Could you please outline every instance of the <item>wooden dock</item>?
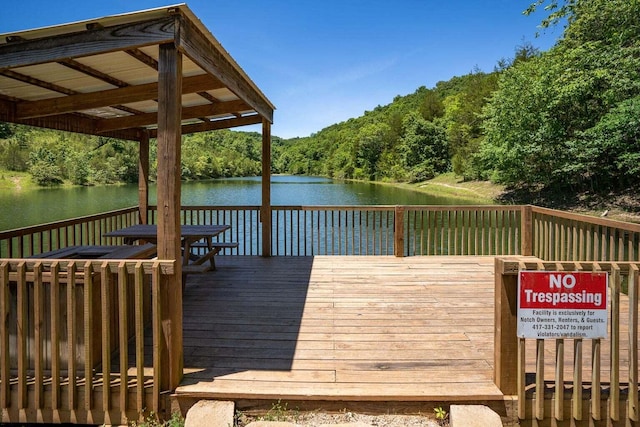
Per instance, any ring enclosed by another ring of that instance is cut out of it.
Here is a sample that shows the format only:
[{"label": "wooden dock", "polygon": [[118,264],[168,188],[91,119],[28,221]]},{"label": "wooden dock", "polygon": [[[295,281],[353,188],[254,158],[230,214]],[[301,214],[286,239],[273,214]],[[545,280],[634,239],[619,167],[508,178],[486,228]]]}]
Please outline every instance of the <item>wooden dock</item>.
[{"label": "wooden dock", "polygon": [[179,397],[222,399],[387,402],[484,401],[503,401],[503,395],[493,383],[494,289],[494,257],[417,257],[318,256],[314,257],[219,257],[217,271],[202,275],[189,276],[184,297],[185,377],[175,393]]}]

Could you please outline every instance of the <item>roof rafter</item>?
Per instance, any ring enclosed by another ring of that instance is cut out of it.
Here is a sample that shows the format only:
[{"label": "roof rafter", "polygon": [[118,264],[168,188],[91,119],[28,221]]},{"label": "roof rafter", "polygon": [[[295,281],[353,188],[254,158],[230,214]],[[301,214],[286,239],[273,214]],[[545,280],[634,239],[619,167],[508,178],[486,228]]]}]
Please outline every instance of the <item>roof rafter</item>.
[{"label": "roof rafter", "polygon": [[[242,101],[237,100],[235,101],[230,101],[191,107],[186,107],[182,108],[182,120],[185,120],[209,116],[214,116],[226,114],[234,115],[241,111],[251,109],[248,105]],[[157,122],[157,113],[148,113],[146,114],[109,119],[98,120],[96,124],[96,132],[102,132],[135,127],[142,127],[151,125]],[[209,122],[209,120],[204,121]]]},{"label": "roof rafter", "polygon": [[[27,101],[19,102],[16,106],[16,118],[22,118],[39,117],[95,108],[102,107],[106,105],[116,105],[155,99],[158,91],[158,84],[154,82],[146,84],[124,87],[126,88],[112,89],[98,92],[84,93],[64,97],[47,99],[38,101]],[[219,81],[208,75],[205,74],[183,78],[182,94],[193,93],[200,91],[225,88]]]},{"label": "roof rafter", "polygon": [[[160,77],[159,62],[154,52],[171,45],[181,53],[184,61],[190,61],[188,68],[180,72],[178,98],[172,101],[182,103],[177,119],[185,133],[221,129],[273,121],[274,106],[219,43],[184,4],[171,7],[100,18],[93,20],[25,31],[7,35],[0,43],[0,121],[10,122],[59,130],[141,141],[152,134],[160,119],[161,106],[157,104]],[[122,61],[118,53],[128,54],[137,61]],[[73,71],[59,74],[61,66]]]},{"label": "roof rafter", "polygon": [[[262,123],[263,119],[260,115],[256,114],[248,116],[243,116],[239,118],[216,120],[203,123],[199,123],[187,125],[183,125],[181,133],[184,135],[194,133],[213,130],[227,129],[235,127],[257,124]],[[157,129],[149,130],[150,137],[155,138],[157,135]]]},{"label": "roof rafter", "polygon": [[231,59],[224,55],[221,51],[208,49],[208,42],[203,34],[190,22],[182,18],[179,27],[180,34],[177,37],[177,42],[179,46],[191,60],[197,64],[203,69],[220,80],[228,88],[270,122],[273,122],[273,108],[268,103],[238,70],[239,68],[233,64]]},{"label": "roof rafter", "polygon": [[57,62],[60,64],[74,70],[97,79],[103,81],[116,87],[126,87],[131,86],[125,82],[107,74],[94,69],[75,60],[68,58]]},{"label": "roof rafter", "polygon": [[[67,95],[77,95],[79,92],[48,82],[10,70],[2,70],[0,74],[6,77],[46,89]],[[140,114],[141,112],[125,106],[119,105],[113,105],[112,107],[126,112],[132,114]]]},{"label": "roof rafter", "polygon": [[[20,120],[15,120],[14,122],[26,125],[79,133],[97,135],[93,130],[95,127],[95,119],[90,118],[83,115],[74,114],[57,115],[59,116],[35,118]],[[144,130],[140,128],[133,128],[129,129],[124,129],[105,133],[101,135],[120,139],[139,141]]]}]

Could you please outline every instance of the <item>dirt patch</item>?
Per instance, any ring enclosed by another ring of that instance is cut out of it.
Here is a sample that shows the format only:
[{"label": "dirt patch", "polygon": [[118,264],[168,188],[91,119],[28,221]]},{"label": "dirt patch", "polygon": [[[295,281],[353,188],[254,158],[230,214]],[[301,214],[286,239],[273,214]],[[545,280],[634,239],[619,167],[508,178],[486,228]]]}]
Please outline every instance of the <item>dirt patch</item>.
[{"label": "dirt patch", "polygon": [[573,192],[569,189],[558,189],[548,188],[544,189],[528,188],[509,189],[503,192],[497,200],[503,204],[529,204],[561,210],[629,222],[640,223],[640,185],[622,190],[599,193],[589,192]]},{"label": "dirt patch", "polygon": [[347,412],[337,414],[333,413],[319,412],[302,412],[288,411],[288,414],[269,414],[258,416],[253,416],[242,414],[238,417],[236,427],[243,427],[253,421],[285,421],[293,423],[297,426],[302,427],[315,427],[330,424],[360,423],[377,427],[437,427],[448,426],[448,420],[441,421],[436,420],[434,416],[389,414],[381,415],[370,415]]},{"label": "dirt patch", "polygon": [[22,186],[21,179],[17,177],[11,177],[11,180],[14,184],[16,190],[18,191],[22,190]]}]

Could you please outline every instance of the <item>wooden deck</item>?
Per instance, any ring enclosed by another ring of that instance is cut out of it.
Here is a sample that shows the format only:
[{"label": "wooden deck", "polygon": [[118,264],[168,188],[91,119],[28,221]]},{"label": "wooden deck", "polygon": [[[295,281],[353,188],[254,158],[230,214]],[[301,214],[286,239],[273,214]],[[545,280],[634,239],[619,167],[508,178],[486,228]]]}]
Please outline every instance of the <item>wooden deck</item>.
[{"label": "wooden deck", "polygon": [[219,257],[217,271],[202,275],[189,275],[184,298],[185,377],[175,393],[179,397],[268,400],[377,401],[502,401],[504,397],[493,383],[494,285],[494,257],[357,257],[318,256],[314,257]]}]

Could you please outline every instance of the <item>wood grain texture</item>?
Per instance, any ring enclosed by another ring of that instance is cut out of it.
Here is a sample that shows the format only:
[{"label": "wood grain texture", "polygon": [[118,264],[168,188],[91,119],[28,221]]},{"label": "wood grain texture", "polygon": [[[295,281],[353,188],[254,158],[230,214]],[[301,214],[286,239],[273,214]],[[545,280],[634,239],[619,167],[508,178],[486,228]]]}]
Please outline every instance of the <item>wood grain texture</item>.
[{"label": "wood grain texture", "polygon": [[353,256],[281,257],[271,258],[219,256],[217,272],[189,277],[184,296],[185,377],[176,394],[241,399],[353,400],[358,401],[385,400],[405,401],[462,400],[502,400],[503,396],[493,382],[493,257],[414,257],[410,258]]},{"label": "wood grain texture", "polygon": [[156,44],[174,40],[175,17],[169,17],[140,23],[124,24],[112,27],[94,29],[83,33],[64,34],[44,39],[30,40],[14,43],[0,45],[0,70],[50,62],[61,61],[69,58],[101,54],[107,52],[111,52],[121,49]]}]

